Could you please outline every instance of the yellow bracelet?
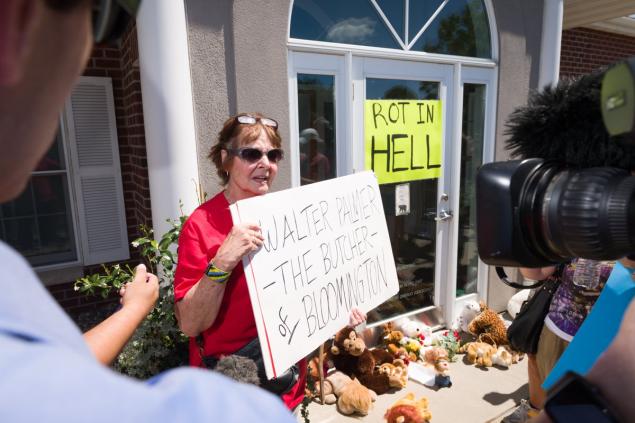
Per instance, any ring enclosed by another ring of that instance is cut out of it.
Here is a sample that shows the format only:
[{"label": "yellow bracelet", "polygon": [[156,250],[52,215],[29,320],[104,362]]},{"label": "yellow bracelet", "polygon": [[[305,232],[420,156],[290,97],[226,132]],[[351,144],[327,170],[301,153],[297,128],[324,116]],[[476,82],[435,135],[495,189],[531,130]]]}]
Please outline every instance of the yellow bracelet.
[{"label": "yellow bracelet", "polygon": [[231,273],[220,269],[215,266],[211,261],[205,271],[205,275],[210,279],[215,282],[221,284],[225,283],[229,277]]}]

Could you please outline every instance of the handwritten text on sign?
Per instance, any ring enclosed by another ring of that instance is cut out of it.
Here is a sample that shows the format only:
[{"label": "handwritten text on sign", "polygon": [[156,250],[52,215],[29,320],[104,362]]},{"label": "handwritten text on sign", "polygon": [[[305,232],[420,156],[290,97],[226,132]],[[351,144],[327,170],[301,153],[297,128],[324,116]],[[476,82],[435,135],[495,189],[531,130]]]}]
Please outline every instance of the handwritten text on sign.
[{"label": "handwritten text on sign", "polygon": [[440,174],[442,142],[442,105],[440,100],[365,100],[365,168],[375,171],[379,184],[438,178]]},{"label": "handwritten text on sign", "polygon": [[259,224],[265,239],[264,244],[257,252],[242,259],[268,377],[278,376],[325,341],[348,323],[351,308],[355,307],[367,312],[397,293],[398,281],[377,180],[371,171],[356,174],[240,201],[230,207],[234,224],[242,222],[254,222]]}]

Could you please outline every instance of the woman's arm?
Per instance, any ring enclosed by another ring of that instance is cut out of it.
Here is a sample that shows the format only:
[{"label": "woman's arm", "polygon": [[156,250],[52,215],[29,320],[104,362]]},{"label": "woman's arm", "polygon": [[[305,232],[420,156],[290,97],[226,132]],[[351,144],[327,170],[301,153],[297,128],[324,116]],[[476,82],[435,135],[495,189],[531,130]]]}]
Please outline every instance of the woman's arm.
[{"label": "woman's arm", "polygon": [[537,280],[541,280],[545,279],[550,276],[555,272],[556,268],[555,266],[548,266],[550,267],[536,268],[520,268],[520,271],[523,277],[527,279]]},{"label": "woman's arm", "polygon": [[[221,282],[212,280],[203,274],[198,282],[192,286],[181,300],[175,304],[175,313],[181,330],[189,337],[195,337],[214,323],[221,306],[227,281]],[[230,272],[239,264],[244,256],[258,249],[264,242],[258,225],[245,223],[234,226],[227,237],[222,243],[215,256],[210,262],[223,271]]]},{"label": "woman's arm", "polygon": [[84,334],[84,339],[99,362],[108,366],[117,356],[131,337],[138,326],[153,308],[158,297],[158,280],[156,276],[147,272],[144,265],[139,265],[136,269],[134,279],[126,284],[121,300],[122,308]]}]

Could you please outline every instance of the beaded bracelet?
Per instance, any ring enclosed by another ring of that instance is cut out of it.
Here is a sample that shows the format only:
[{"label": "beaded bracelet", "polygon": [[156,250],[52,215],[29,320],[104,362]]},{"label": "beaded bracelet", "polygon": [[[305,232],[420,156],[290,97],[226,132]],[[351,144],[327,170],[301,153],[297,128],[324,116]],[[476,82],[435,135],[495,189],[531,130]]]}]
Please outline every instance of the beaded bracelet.
[{"label": "beaded bracelet", "polygon": [[210,279],[215,282],[221,284],[225,283],[229,277],[231,273],[220,269],[215,266],[211,261],[205,271],[205,275]]}]

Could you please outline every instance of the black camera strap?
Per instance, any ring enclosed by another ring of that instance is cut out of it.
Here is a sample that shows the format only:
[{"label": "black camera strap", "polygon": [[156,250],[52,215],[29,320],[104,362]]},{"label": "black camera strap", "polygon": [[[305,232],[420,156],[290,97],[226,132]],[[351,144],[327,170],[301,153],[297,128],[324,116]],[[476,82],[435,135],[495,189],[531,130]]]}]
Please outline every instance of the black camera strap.
[{"label": "black camera strap", "polygon": [[503,267],[497,266],[495,268],[498,276],[502,282],[511,287],[518,289],[532,289],[540,287],[545,283],[545,280],[538,281],[532,284],[527,285],[512,281],[508,278]]}]

